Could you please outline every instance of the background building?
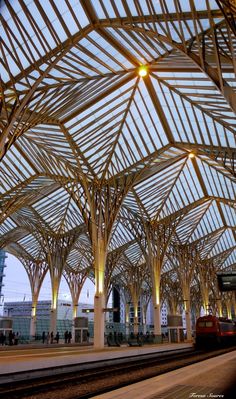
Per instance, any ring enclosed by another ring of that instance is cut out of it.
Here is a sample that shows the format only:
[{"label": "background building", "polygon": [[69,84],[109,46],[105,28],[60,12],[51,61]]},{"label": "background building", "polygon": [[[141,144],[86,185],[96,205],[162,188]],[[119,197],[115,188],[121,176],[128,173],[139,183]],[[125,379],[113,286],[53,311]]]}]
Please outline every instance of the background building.
[{"label": "background building", "polygon": [[[7,257],[6,252],[2,250],[0,250],[0,304],[2,307],[3,303],[3,285],[4,287],[3,280],[5,275],[4,274],[4,269],[6,266],[5,261]],[[0,306],[0,316],[2,312],[1,307]]]},{"label": "background building", "polygon": [[[16,301],[12,302],[5,302],[4,306],[3,315],[12,319],[13,323],[13,330],[20,333],[22,339],[27,340],[29,336],[31,315],[32,305],[32,301]],[[66,330],[71,330],[72,326],[72,304],[70,301],[62,300],[58,300],[57,315],[57,330],[62,338]],[[51,310],[51,300],[43,300],[38,302],[36,324],[36,335],[40,337],[43,331],[49,331]],[[78,306],[77,317],[84,317],[88,318],[90,335],[93,336],[93,330],[94,312],[83,313],[83,310],[88,309],[93,309],[94,308],[93,304],[79,303]],[[110,314],[106,312],[106,319],[108,320]]]},{"label": "background building", "polygon": [[[32,303],[31,301],[17,301],[13,302],[6,302],[4,305],[4,316],[9,317],[15,318],[20,317],[22,318],[27,317],[31,317]],[[66,319],[72,320],[72,306],[71,302],[63,300],[58,300],[58,305],[57,318],[61,320]],[[38,302],[37,311],[37,319],[46,319],[50,317],[51,311],[51,300],[43,300]]]},{"label": "background building", "polygon": [[[152,329],[154,324],[154,310],[152,301],[150,301],[147,308],[146,319],[146,325],[150,328]],[[164,303],[161,308],[161,323],[162,327],[167,327],[167,307],[165,303]],[[122,300],[120,303],[120,322],[124,324],[125,324],[125,305]],[[129,321],[131,325],[134,321],[134,309],[131,303],[130,308]],[[142,324],[142,311],[140,306],[138,306],[138,321],[141,326]]]}]

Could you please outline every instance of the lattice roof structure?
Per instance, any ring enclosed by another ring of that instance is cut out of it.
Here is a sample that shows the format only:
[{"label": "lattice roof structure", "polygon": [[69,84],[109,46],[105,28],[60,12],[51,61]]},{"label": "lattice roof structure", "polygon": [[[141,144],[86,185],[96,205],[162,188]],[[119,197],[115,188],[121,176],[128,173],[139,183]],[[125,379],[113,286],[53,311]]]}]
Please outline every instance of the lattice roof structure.
[{"label": "lattice roof structure", "polygon": [[[236,51],[235,4],[229,0],[159,0],[79,0],[12,1],[6,0],[1,3],[0,29],[1,108],[0,121],[0,245],[20,258],[45,261],[44,247],[46,236],[55,240],[74,235],[67,261],[67,269],[75,272],[86,271],[94,278],[92,270],[94,251],[93,232],[98,225],[107,242],[109,257],[120,252],[120,258],[113,256],[117,263],[111,267],[110,275],[122,282],[122,268],[124,264],[145,265],[147,261],[145,226],[173,226],[172,243],[199,245],[202,259],[213,259],[221,268],[234,269],[236,262],[236,141],[235,137],[236,87]],[[163,273],[172,269],[166,254],[164,258]],[[139,67],[146,65],[147,75],[140,78]]]}]

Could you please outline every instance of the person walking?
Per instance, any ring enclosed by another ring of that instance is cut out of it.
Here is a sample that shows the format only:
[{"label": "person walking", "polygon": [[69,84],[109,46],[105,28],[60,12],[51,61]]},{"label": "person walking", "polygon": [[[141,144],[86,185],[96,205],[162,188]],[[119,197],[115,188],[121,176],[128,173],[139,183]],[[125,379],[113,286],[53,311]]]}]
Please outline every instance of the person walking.
[{"label": "person walking", "polygon": [[68,334],[68,342],[70,345],[72,337],[72,333],[70,331]]},{"label": "person walking", "polygon": [[50,340],[50,335],[48,331],[46,339],[46,344],[49,344]]},{"label": "person walking", "polygon": [[42,335],[42,342],[44,345],[45,341],[46,335],[44,330],[43,332]]},{"label": "person walking", "polygon": [[58,331],[55,338],[58,345],[59,341],[60,336]]},{"label": "person walking", "polygon": [[18,345],[20,334],[19,336],[19,332],[17,332],[14,339],[14,345]]},{"label": "person walking", "polygon": [[50,335],[50,343],[53,344],[54,335],[53,330]]},{"label": "person walking", "polygon": [[13,345],[13,340],[14,336],[12,331],[10,331],[9,334],[8,338],[9,340],[9,344],[10,346]]}]

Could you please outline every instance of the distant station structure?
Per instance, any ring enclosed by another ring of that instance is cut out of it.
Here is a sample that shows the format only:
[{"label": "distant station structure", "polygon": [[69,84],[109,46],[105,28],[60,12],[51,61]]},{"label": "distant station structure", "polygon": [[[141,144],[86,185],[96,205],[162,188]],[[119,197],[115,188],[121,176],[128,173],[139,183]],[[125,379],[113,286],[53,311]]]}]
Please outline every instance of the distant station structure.
[{"label": "distant station structure", "polygon": [[[50,274],[51,288],[50,331],[56,332],[59,288],[62,277],[67,280],[72,300],[72,319],[76,318],[81,289],[87,277],[94,283],[94,348],[104,348],[105,327],[105,311],[114,286],[122,298],[127,332],[138,333],[141,322],[145,327],[148,304],[152,302],[154,335],[161,336],[161,306],[166,302],[169,316],[185,316],[185,338],[191,342],[193,317],[198,317],[201,313],[234,316],[236,312],[235,291],[220,291],[217,282],[217,272],[235,272],[236,264],[236,122],[236,77],[235,54],[236,49],[235,4],[232,0],[201,1],[197,0],[138,0],[134,1],[82,0],[73,3],[63,0],[1,2],[0,45],[0,247],[19,258],[29,278],[32,295],[31,318],[31,333],[34,333],[40,291],[46,274]],[[132,323],[129,315],[132,308]]]}]

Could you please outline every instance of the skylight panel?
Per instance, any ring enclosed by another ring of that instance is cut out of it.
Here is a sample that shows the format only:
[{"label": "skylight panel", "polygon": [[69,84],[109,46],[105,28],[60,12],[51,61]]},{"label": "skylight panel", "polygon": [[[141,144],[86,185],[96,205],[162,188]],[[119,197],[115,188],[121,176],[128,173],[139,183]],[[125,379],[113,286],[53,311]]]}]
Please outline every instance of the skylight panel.
[{"label": "skylight panel", "polygon": [[[81,50],[84,46],[84,51],[85,57],[82,52],[80,56],[84,58],[86,62],[92,65],[95,65],[98,70],[102,73],[106,73],[111,70],[118,71],[122,70],[122,60],[123,58],[118,51],[101,36],[94,32],[91,32],[88,36],[80,41]],[[121,59],[121,62],[118,60]]]},{"label": "skylight panel", "polygon": [[2,188],[0,185],[0,190],[3,192],[8,190],[24,181],[26,179],[35,174],[35,173],[19,151],[13,145],[11,148],[2,161],[1,160],[0,168],[1,174],[0,181],[2,181]]},{"label": "skylight panel", "polygon": [[191,237],[191,241],[194,241],[205,235],[212,233],[213,231],[221,229],[224,225],[222,220],[219,214],[217,206],[215,202],[214,201],[204,214],[200,221],[197,225]]},{"label": "skylight panel", "polygon": [[236,244],[232,231],[233,230],[227,229],[220,237],[216,244],[209,255],[211,257],[223,252],[228,248],[234,247]]},{"label": "skylight panel", "polygon": [[1,235],[7,234],[8,233],[12,230],[16,228],[17,228],[17,226],[14,221],[10,218],[5,219],[2,223],[1,221],[0,227],[0,231]]},{"label": "skylight panel", "polygon": [[229,255],[225,260],[222,265],[222,269],[229,268],[227,267],[232,267],[233,270],[236,270],[236,249],[233,249],[231,253]]},{"label": "skylight panel", "polygon": [[[213,185],[213,179],[214,177],[214,181],[215,187],[214,185],[215,190],[213,194],[223,198],[234,199],[235,199],[236,190],[236,186],[234,182],[229,179],[225,177],[220,173],[214,170],[213,167],[211,170],[208,166],[208,169],[211,173],[211,180]],[[210,186],[210,189],[212,189],[212,186]]]},{"label": "skylight panel", "polygon": [[227,225],[229,226],[236,227],[236,209],[228,205],[221,202],[219,206],[220,206],[222,211]]},{"label": "skylight panel", "polygon": [[[64,29],[63,23],[58,17],[50,2],[46,0],[43,3],[37,4],[33,1],[27,2],[22,9],[20,3],[16,0],[12,9],[16,16],[17,20],[13,18],[6,5],[1,5],[1,15],[7,22],[8,26],[11,30],[10,35],[11,39],[6,39],[6,29],[0,24],[1,37],[5,38],[7,43],[13,42],[9,47],[13,51],[4,48],[5,55],[9,62],[11,74],[16,75],[21,72],[14,58],[11,54],[18,55],[22,68],[26,68],[36,61],[47,52],[54,48],[59,41],[64,42],[67,38],[67,33]],[[72,34],[78,32],[80,26],[84,27],[88,24],[88,20],[79,1],[73,1],[70,5],[75,13],[71,13],[64,0],[55,0],[54,6],[59,8],[59,12],[62,19],[65,23],[68,22],[68,27]],[[5,81],[9,80],[8,71],[4,68],[3,72]],[[79,15],[80,22],[74,20],[75,15]],[[51,29],[47,27],[46,18],[51,25]],[[30,19],[27,11],[31,14],[32,19]],[[14,34],[17,38],[18,42],[14,40]],[[11,2],[9,7],[13,6]]]},{"label": "skylight panel", "polygon": [[[106,17],[106,13],[105,15],[104,9],[101,5],[101,1],[99,0],[93,0],[93,4],[94,8],[96,11],[96,13],[99,19],[105,19]],[[111,7],[110,6],[110,11],[113,11]],[[108,4],[110,5],[108,0],[107,3]]]},{"label": "skylight panel", "polygon": [[[214,0],[209,0],[209,8],[212,9],[217,9],[219,8],[217,2]],[[203,3],[203,1],[200,3],[197,2],[197,6],[195,3],[196,9],[201,9],[199,10],[203,9],[204,10],[206,6],[205,0]],[[204,4],[204,8],[203,6]]]},{"label": "skylight panel", "polygon": [[[115,37],[118,42],[121,42],[121,45],[130,52],[130,54],[134,57],[141,63],[146,63],[151,61],[150,55],[137,43],[137,38],[135,41],[135,37],[138,35],[134,33],[134,37],[127,31],[118,27],[116,30],[109,28],[106,29]],[[141,43],[145,45],[142,39],[142,37],[138,36],[139,37],[140,45]],[[134,64],[130,64],[132,68],[134,68]]]}]

